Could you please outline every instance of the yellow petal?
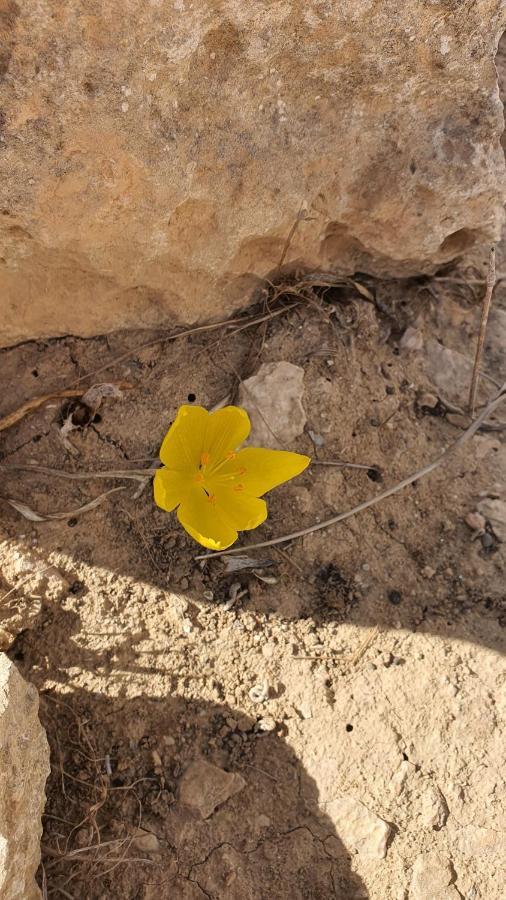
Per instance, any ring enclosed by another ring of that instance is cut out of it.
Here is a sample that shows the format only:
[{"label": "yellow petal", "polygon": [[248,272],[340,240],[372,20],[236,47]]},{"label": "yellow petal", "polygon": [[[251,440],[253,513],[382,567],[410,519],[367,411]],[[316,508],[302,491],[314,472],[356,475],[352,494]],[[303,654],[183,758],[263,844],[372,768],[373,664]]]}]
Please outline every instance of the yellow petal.
[{"label": "yellow petal", "polygon": [[[310,457],[292,452],[259,448],[246,448],[239,452],[233,462],[233,466],[241,473],[240,480],[244,485],[245,491],[250,495],[258,497],[282,483],[300,474],[310,463]],[[228,471],[232,470],[232,464],[228,464]]]},{"label": "yellow petal", "polygon": [[212,465],[222,461],[228,452],[235,451],[244,441],[248,437],[251,427],[250,421],[247,412],[240,407],[228,406],[213,412],[209,416],[204,444],[204,449],[210,456]]},{"label": "yellow petal", "polygon": [[153,486],[155,503],[161,508],[170,512],[187,496],[191,486],[190,476],[181,472],[162,468],[157,471],[154,478]]},{"label": "yellow petal", "polygon": [[199,467],[207,426],[211,415],[203,407],[184,405],[179,409],[175,420],[164,439],[160,451],[160,457],[163,463],[171,469],[182,470],[195,469]]},{"label": "yellow petal", "polygon": [[180,523],[191,536],[199,543],[205,547],[214,550],[220,550],[225,549],[235,542],[238,536],[237,531],[219,508],[217,502],[212,502],[202,489],[195,488],[187,496],[185,500],[178,508],[177,515]]},{"label": "yellow petal", "polygon": [[265,502],[245,491],[242,482],[234,486],[217,486],[215,505],[224,519],[230,522],[237,531],[250,530],[259,526],[267,517],[267,506]]}]

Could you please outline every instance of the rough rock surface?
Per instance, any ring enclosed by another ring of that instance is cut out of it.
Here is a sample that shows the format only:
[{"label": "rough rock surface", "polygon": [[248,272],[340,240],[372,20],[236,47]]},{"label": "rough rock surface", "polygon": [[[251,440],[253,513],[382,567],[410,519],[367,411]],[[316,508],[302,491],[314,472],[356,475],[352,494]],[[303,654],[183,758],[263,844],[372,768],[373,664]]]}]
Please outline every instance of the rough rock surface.
[{"label": "rough rock surface", "polygon": [[303,432],[306,421],[306,415],[302,402],[304,387],[304,370],[288,361],[262,364],[258,372],[240,385],[239,394],[239,402],[248,412],[253,426],[247,443],[256,446],[290,449],[290,444]]},{"label": "rough rock surface", "polygon": [[34,877],[40,858],[40,836],[42,832],[41,817],[45,801],[44,785],[49,772],[49,753],[45,733],[38,719],[38,696],[35,687],[25,682],[13,664],[5,655],[0,653],[0,895],[3,900],[35,900],[42,895],[35,882]]},{"label": "rough rock surface", "polygon": [[92,0],[50,0],[43,4],[2,0],[0,7],[1,247],[2,342],[7,343],[40,335],[95,332],[219,314],[243,303],[254,284],[284,261],[339,269],[399,273],[418,271],[452,258],[481,238],[497,236],[503,213],[504,159],[500,144],[502,117],[493,58],[504,23],[502,0],[389,2],[310,0],[209,3],[202,0],[118,0],[99,6]]}]

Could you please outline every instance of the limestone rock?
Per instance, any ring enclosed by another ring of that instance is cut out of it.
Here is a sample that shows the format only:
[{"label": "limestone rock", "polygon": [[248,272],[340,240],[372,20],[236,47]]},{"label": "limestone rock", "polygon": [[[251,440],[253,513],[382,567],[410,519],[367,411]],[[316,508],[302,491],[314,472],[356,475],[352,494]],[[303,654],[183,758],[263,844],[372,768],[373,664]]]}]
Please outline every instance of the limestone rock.
[{"label": "limestone rock", "polygon": [[241,383],[239,393],[239,404],[248,411],[253,426],[247,443],[256,446],[270,447],[290,450],[293,440],[303,432],[306,421],[306,416],[302,402],[304,373],[303,369],[288,362],[263,363],[258,373]]},{"label": "limestone rock", "polygon": [[326,806],[326,812],[334,824],[338,835],[348,850],[356,850],[361,857],[373,859],[382,859],[386,857],[388,839],[391,833],[391,826],[371,811],[365,805],[351,797],[342,797],[330,801]]},{"label": "limestone rock", "polygon": [[409,896],[410,900],[449,900],[457,900],[462,896],[453,884],[453,873],[449,860],[436,850],[418,856],[413,867]]},{"label": "limestone rock", "polygon": [[322,0],[230,2],[115,0],[98,6],[90,0],[25,3],[2,0],[0,21],[1,195],[1,255],[2,341],[6,343],[49,334],[91,334],[112,329],[218,315],[244,303],[255,285],[284,261],[350,272],[356,270],[395,274],[424,271],[457,255],[477,241],[498,237],[504,198],[504,158],[499,139],[503,128],[494,57],[503,26],[503,0],[475,0],[462,15],[460,3],[366,0],[345,4]]},{"label": "limestone rock", "polygon": [[246,786],[246,782],[239,774],[227,772],[203,760],[196,760],[189,765],[182,777],[179,786],[179,799],[181,803],[199,813],[203,819],[209,818],[217,808],[231,797],[238,793]]},{"label": "limestone rock", "polygon": [[4,654],[0,654],[0,895],[3,900],[34,900],[42,896],[34,880],[40,857],[41,817],[45,802],[44,785],[49,772],[49,752],[45,733],[38,719],[38,696],[35,688],[25,682],[12,663]]},{"label": "limestone rock", "polygon": [[431,784],[427,788],[422,797],[421,808],[421,813],[422,823],[426,826],[438,830],[444,826],[448,817],[448,808],[444,797],[439,789],[436,785]]}]

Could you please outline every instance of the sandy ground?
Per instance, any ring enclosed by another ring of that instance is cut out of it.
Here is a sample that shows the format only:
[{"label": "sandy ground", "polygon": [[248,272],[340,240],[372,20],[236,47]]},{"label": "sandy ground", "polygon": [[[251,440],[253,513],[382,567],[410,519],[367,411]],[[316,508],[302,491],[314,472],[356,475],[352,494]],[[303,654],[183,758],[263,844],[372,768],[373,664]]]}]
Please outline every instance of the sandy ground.
[{"label": "sandy ground", "polygon": [[[499,497],[506,467],[501,431],[481,432],[434,474],[340,525],[277,548],[256,551],[257,568],[229,573],[225,559],[196,562],[199,549],[170,516],[154,506],[149,485],[138,497],[136,482],[70,480],[4,468],[2,495],[25,502],[40,513],[74,510],[113,486],[123,488],[88,513],[33,523],[3,502],[2,594],[35,565],[49,568],[40,581],[22,584],[4,616],[19,616],[10,656],[41,693],[41,715],[53,750],[40,877],[48,896],[91,900],[331,898],[500,900],[504,895],[504,747],[505,545],[488,522],[485,533],[477,536],[464,521],[483,499]],[[472,358],[481,287],[434,281],[375,285],[376,305],[350,291],[330,291],[319,306],[303,304],[261,328],[200,334],[136,351],[153,334],[117,334],[91,340],[73,338],[27,344],[0,353],[4,415],[32,396],[83,382],[123,379],[133,386],[118,400],[105,400],[95,421],[69,434],[72,450],[64,448],[60,430],[66,403],[57,399],[2,434],[3,465],[37,464],[75,472],[147,467],[178,408],[191,395],[208,409],[236,391],[238,382],[267,361],[289,360],[303,368],[307,427],[291,448],[320,459],[360,463],[380,470],[311,466],[300,478],[271,493],[267,523],[241,540],[244,545],[315,523],[382,491],[434,458],[462,433],[458,419],[427,405],[427,391],[442,397],[428,368],[427,342],[436,338]],[[490,377],[504,380],[504,359],[492,341],[484,364]],[[422,348],[407,350],[400,339],[410,324],[424,340]],[[97,370],[130,349],[128,358],[98,375]],[[224,771],[240,776],[217,790]],[[506,291],[499,285],[495,302],[500,309]]]}]

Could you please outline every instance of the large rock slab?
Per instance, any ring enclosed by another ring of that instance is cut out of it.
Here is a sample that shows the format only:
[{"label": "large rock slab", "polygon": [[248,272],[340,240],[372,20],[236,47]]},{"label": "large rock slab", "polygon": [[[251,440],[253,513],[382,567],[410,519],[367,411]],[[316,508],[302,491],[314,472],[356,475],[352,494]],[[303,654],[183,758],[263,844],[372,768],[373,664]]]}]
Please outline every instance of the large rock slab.
[{"label": "large rock slab", "polygon": [[258,278],[275,270],[281,260],[345,271],[360,270],[396,274],[420,271],[450,259],[480,239],[498,237],[504,193],[504,159],[500,143],[503,120],[493,56],[503,27],[503,1],[412,0],[402,3],[368,0],[338,3],[327,0],[227,0],[221,4],[197,0],[115,0],[98,6],[93,0],[49,0],[42,4],[0,0],[0,165],[2,342],[70,332],[86,335],[117,327],[152,325],[170,319],[189,320],[221,314],[245,302]]},{"label": "large rock slab", "polygon": [[38,696],[35,687],[26,683],[13,664],[4,654],[0,653],[0,897],[4,900],[35,900],[42,896],[34,878],[40,859],[41,817],[45,802],[44,785],[49,772],[49,751],[45,733],[38,719]]}]

